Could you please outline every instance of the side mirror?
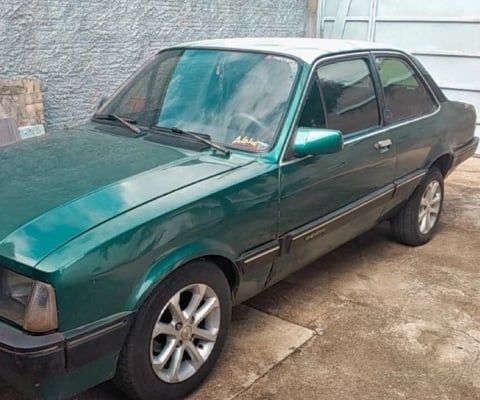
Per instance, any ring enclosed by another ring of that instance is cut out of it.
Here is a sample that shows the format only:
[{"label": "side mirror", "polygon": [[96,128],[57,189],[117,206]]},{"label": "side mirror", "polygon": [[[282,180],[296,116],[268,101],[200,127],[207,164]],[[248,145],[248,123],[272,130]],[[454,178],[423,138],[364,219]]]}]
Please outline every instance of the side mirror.
[{"label": "side mirror", "polygon": [[343,136],[341,132],[337,130],[310,128],[302,127],[298,128],[296,137],[294,143],[293,149],[295,156],[300,157],[311,155],[330,154],[340,152],[343,148]]}]

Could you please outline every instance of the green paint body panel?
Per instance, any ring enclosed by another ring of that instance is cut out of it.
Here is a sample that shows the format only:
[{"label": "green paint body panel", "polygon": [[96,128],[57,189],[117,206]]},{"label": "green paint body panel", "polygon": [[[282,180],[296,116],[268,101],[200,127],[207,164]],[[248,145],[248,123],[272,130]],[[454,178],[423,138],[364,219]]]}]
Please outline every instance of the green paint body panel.
[{"label": "green paint body panel", "polygon": [[[234,302],[241,302],[371,227],[391,208],[407,199],[395,199],[395,181],[416,171],[427,169],[441,156],[455,157],[455,150],[472,139],[475,112],[461,103],[445,101],[434,114],[411,124],[404,124],[375,133],[363,132],[345,137],[342,151],[289,160],[283,155],[293,136],[313,63],[320,57],[363,50],[351,44],[335,52],[333,43],[315,53],[315,43],[310,42],[305,48],[289,53],[287,44],[270,45],[270,50],[299,58],[299,73],[288,109],[274,146],[264,154],[232,149],[230,157],[208,150],[200,152],[107,133],[99,123],[89,123],[66,132],[59,132],[0,148],[0,265],[53,285],[57,298],[60,332],[66,332],[119,313],[138,310],[145,299],[170,272],[189,261],[203,257],[220,257],[229,263],[237,278],[233,288]],[[113,377],[118,351],[70,373],[43,381],[41,397],[54,400],[77,392]],[[243,255],[269,244],[281,247],[278,257],[254,268],[242,263]],[[237,42],[192,43],[192,47],[238,47]],[[374,143],[389,138],[394,142],[389,152],[378,152]],[[246,47],[266,51],[268,46],[260,39]],[[326,147],[335,148],[335,140],[327,135]],[[344,224],[337,224],[342,215],[349,215]],[[334,222],[323,227],[322,217]],[[344,209],[347,213],[337,216],[336,211]],[[292,245],[282,245],[287,238]]]}]

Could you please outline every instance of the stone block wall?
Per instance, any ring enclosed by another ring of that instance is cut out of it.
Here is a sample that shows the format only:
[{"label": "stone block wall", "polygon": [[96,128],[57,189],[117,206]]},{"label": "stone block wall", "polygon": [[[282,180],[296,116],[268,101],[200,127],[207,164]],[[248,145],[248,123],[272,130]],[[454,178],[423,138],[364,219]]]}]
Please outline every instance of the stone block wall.
[{"label": "stone block wall", "polygon": [[46,122],[49,127],[74,125],[88,118],[103,95],[108,95],[150,56],[165,46],[186,41],[223,37],[264,36],[304,36],[308,0],[3,0],[0,16],[0,79],[11,78],[37,78],[41,80],[44,98]]}]

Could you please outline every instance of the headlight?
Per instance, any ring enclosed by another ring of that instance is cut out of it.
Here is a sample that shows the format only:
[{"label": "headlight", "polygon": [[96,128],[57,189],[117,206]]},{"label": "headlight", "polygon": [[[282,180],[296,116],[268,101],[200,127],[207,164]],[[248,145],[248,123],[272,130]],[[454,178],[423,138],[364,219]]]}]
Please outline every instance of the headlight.
[{"label": "headlight", "polygon": [[13,272],[4,269],[0,269],[0,316],[15,323],[28,331],[36,333],[46,332],[54,330],[58,328],[58,323],[56,301],[54,289],[51,285],[36,281]]}]

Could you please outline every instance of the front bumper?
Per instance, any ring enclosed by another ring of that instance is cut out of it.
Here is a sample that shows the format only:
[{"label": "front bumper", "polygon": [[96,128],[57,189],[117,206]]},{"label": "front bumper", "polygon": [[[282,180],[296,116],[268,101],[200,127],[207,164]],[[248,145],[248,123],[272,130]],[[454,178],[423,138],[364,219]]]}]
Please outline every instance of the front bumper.
[{"label": "front bumper", "polygon": [[[34,336],[0,323],[0,378],[30,397],[42,399],[43,383],[53,377],[69,374],[108,354],[119,352],[124,342],[133,318],[133,313],[123,313],[69,332]],[[64,394],[59,394],[53,398],[64,398]],[[99,382],[93,382],[92,386]]]},{"label": "front bumper", "polygon": [[66,362],[65,357],[65,341],[62,335],[58,333],[42,336],[31,336],[11,329],[2,325],[0,328],[0,378],[11,384],[27,395],[33,395],[35,386],[40,384],[42,378],[49,374],[57,374],[65,369]]}]

